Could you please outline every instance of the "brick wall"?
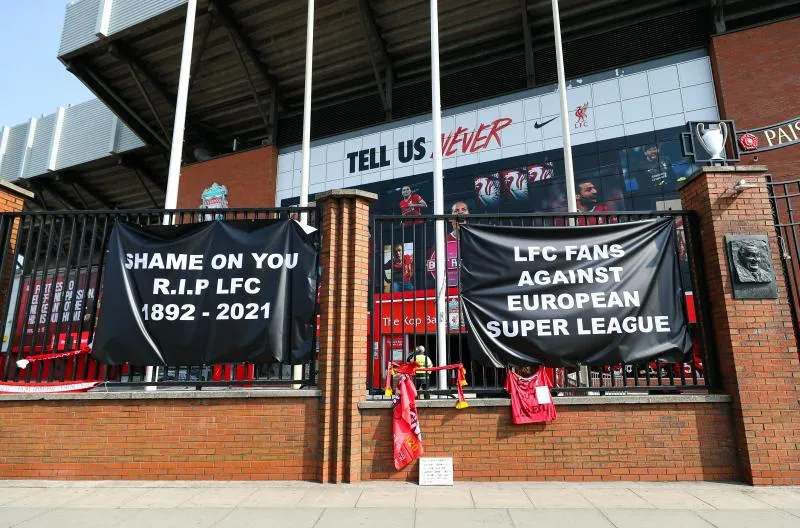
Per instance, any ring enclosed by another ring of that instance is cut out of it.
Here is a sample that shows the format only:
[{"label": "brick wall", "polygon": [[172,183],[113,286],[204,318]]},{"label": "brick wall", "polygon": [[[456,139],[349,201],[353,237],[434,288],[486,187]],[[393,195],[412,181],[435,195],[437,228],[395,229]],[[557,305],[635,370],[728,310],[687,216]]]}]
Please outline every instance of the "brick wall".
[{"label": "brick wall", "polygon": [[215,182],[227,186],[229,207],[275,207],[277,164],[277,148],[271,145],[258,148],[242,151],[185,166],[181,170],[179,193],[177,204],[179,208],[196,208],[200,206],[201,193]]},{"label": "brick wall", "polygon": [[[5,218],[0,221],[0,252],[6,255],[5,262],[0,272],[0,311],[5,307],[6,297],[9,293],[13,277],[14,263],[11,257],[15,252],[19,230],[20,222],[19,218]],[[24,211],[26,198],[32,198],[33,194],[6,181],[0,181],[0,213],[7,212],[13,213]],[[5,245],[7,239],[9,245]]]},{"label": "brick wall", "polygon": [[[762,127],[800,116],[800,105],[798,101],[798,80],[800,76],[800,54],[798,50],[798,36],[800,32],[800,17],[785,21],[713,37],[710,50],[720,111],[723,118],[734,119],[738,129]],[[800,179],[800,144],[789,146],[758,154],[758,163],[767,165],[771,174],[778,180]],[[744,163],[752,162],[752,155],[744,155]]]},{"label": "brick wall", "polygon": [[[733,397],[733,415],[736,428],[738,456],[743,478],[756,485],[800,484],[800,365],[790,309],[764,176],[765,166],[706,167],[681,189],[681,200],[685,207],[698,213],[706,278],[710,298],[708,302],[712,318],[723,389]],[[777,299],[734,299],[725,239],[725,234],[752,234],[768,236],[778,294]],[[733,184],[743,177],[757,186],[740,193],[733,191]]]},{"label": "brick wall", "polygon": [[357,482],[361,480],[361,416],[356,405],[365,397],[367,373],[367,324],[369,269],[369,204],[378,197],[362,190],[331,190],[315,196],[316,200],[322,206],[324,231],[320,262],[323,269],[320,290],[320,330],[318,364],[319,370],[318,384],[323,396],[321,400],[321,460],[318,479],[324,483]]},{"label": "brick wall", "polygon": [[[461,411],[450,408],[419,408],[425,456],[454,457],[455,480],[495,481],[514,480],[598,481],[640,480],[648,481],[707,480],[734,480],[738,478],[729,403],[682,403],[678,404],[565,405],[558,407],[558,420],[550,424],[515,425],[511,422],[510,407],[472,407]],[[364,479],[397,479],[415,481],[419,478],[417,461],[398,473],[392,466],[391,409],[363,409],[362,414],[362,475]]]},{"label": "brick wall", "polygon": [[0,443],[3,447],[0,459],[0,479],[20,478],[37,479],[125,479],[167,480],[174,479],[220,480],[315,480],[318,464],[318,397],[293,398],[249,398],[23,401],[0,401]]}]

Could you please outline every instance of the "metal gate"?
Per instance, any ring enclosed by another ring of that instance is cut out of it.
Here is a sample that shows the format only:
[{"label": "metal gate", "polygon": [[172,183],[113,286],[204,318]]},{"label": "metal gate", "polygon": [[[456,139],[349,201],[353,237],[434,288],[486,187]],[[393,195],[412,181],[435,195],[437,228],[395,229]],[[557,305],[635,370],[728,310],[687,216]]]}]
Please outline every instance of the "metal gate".
[{"label": "metal gate", "polygon": [[777,236],[780,256],[783,269],[792,312],[794,333],[799,346],[800,344],[800,330],[798,319],[800,312],[800,180],[782,181],[774,181],[771,175],[767,175],[767,184]]}]

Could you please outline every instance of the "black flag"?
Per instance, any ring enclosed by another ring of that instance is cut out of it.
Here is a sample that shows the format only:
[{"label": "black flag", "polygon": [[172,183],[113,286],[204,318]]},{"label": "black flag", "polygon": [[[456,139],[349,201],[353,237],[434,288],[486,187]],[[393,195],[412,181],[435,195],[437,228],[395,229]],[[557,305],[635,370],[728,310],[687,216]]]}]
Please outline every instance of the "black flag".
[{"label": "black flag", "polygon": [[260,362],[275,361],[300,363],[313,357],[317,274],[317,233],[308,234],[295,220],[279,221],[214,221],[180,226],[138,226],[117,222],[111,235],[108,261],[103,279],[103,295],[93,347],[93,358],[108,364],[157,365],[169,366],[209,364],[229,362]]},{"label": "black flag", "polygon": [[517,227],[466,225],[460,227],[462,300],[470,349],[473,358],[484,364],[499,367],[511,365],[545,364],[549,366],[602,365],[621,363],[639,363],[658,359],[682,363],[691,348],[675,251],[674,224],[671,218],[617,224],[573,227]]}]

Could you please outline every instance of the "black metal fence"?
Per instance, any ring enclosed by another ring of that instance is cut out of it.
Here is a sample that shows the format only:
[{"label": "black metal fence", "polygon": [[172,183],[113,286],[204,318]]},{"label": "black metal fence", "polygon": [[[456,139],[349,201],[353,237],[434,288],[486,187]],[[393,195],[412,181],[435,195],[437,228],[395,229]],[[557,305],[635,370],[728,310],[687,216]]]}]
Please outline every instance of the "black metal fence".
[{"label": "black metal fence", "polygon": [[[291,207],[266,209],[216,209],[28,212],[0,214],[0,319],[4,324],[0,362],[0,380],[18,382],[103,381],[115,387],[144,385],[145,367],[124,365],[111,367],[97,363],[86,353],[33,362],[23,369],[17,367],[17,361],[26,357],[71,352],[84,348],[92,342],[102,299],[102,283],[110,236],[116,219],[142,225],[197,223],[219,219],[232,220],[271,220],[295,218],[306,212],[309,224],[318,227],[319,216],[316,209]],[[265,386],[314,385],[316,372],[315,361],[300,365],[276,364],[254,364],[173,366],[157,369],[156,384],[166,386],[227,386],[232,385]]]},{"label": "black metal fence", "polygon": [[[371,231],[372,251],[371,292],[373,296],[368,390],[375,395],[382,394],[388,361],[407,360],[417,345],[424,345],[429,357],[436,363],[436,318],[435,301],[434,228],[436,220],[443,219],[448,232],[447,285],[448,328],[446,342],[446,360],[448,364],[463,363],[467,371],[468,392],[481,396],[504,395],[505,370],[486,367],[473,361],[468,348],[459,299],[459,251],[456,231],[460,223],[518,226],[562,226],[628,222],[660,217],[673,217],[676,231],[674,250],[679,258],[685,309],[693,342],[692,358],[684,364],[671,364],[659,361],[632,365],[621,364],[578,368],[556,368],[553,373],[556,393],[564,395],[601,394],[624,394],[630,392],[671,393],[704,392],[717,385],[714,348],[702,269],[702,258],[696,216],[690,211],[654,211],[577,214],[551,213],[493,215],[435,215],[415,216],[383,215],[374,217]],[[452,394],[452,390],[442,391],[435,389],[435,376],[431,376],[428,388],[422,387],[422,394],[444,393]]]},{"label": "black metal fence", "polygon": [[774,220],[782,265],[790,300],[794,325],[795,337],[800,345],[800,325],[799,321],[800,313],[800,180],[782,181],[774,181],[771,175],[767,175],[767,184]]}]

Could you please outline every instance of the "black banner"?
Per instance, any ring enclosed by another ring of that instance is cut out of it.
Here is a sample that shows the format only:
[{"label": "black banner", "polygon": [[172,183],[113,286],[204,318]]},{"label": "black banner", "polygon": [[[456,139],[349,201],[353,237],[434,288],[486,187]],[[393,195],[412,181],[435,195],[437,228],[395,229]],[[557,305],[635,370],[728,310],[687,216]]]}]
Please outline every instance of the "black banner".
[{"label": "black banner", "polygon": [[602,365],[621,363],[639,363],[658,359],[673,362],[683,362],[691,348],[675,251],[674,224],[671,218],[637,222],[577,227],[515,227],[461,225],[461,264],[462,298],[471,357],[484,364],[499,367],[514,365],[545,364],[549,366]]},{"label": "black banner", "polygon": [[93,347],[93,358],[108,364],[157,365],[193,365],[232,362],[262,362],[275,361],[299,363],[312,358],[314,351],[317,256],[316,233],[307,234],[295,220],[279,221],[216,221],[178,226],[138,226],[117,222],[111,235],[109,259],[105,270],[102,302]]}]

